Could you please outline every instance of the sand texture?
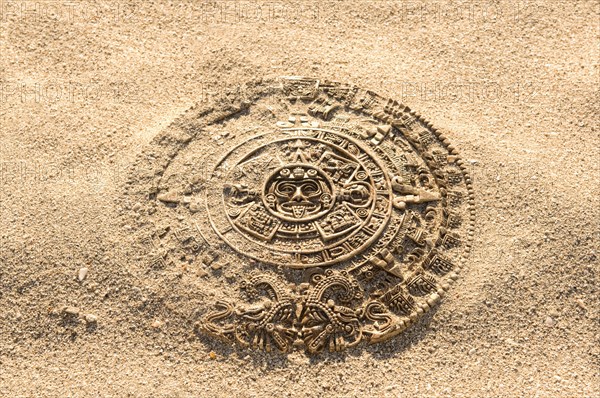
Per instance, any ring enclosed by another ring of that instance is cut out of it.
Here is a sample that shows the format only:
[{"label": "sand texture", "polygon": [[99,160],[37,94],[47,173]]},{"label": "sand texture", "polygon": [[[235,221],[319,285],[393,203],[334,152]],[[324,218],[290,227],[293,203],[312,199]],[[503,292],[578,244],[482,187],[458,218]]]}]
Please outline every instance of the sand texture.
[{"label": "sand texture", "polygon": [[[0,0],[0,397],[600,397],[600,64],[600,4],[596,1],[263,1],[96,1]],[[385,229],[367,228],[376,238],[347,246],[339,264],[325,256],[304,253],[309,245],[332,245],[368,225],[372,217],[398,226],[410,210],[419,220],[401,242],[371,249],[389,237]],[[235,152],[236,146],[272,128],[291,129],[302,125],[334,128],[356,145],[330,135],[259,141],[264,154],[278,156],[282,164],[263,163],[253,143],[240,147],[251,155]],[[312,92],[268,88],[282,76],[309,76],[319,80],[322,91]],[[259,299],[259,310],[243,306],[257,298],[239,294],[265,284],[253,272],[261,272],[287,299]],[[272,309],[275,301],[290,305],[276,314],[279,328],[249,329],[243,318]],[[207,317],[223,299],[235,302],[239,340],[220,318]],[[330,313],[345,321],[334,330],[341,339],[317,340],[319,314]],[[274,230],[251,230],[246,204],[252,203],[274,220]],[[325,216],[341,211],[354,224],[333,230]],[[388,323],[377,317],[381,307],[368,307],[371,299],[395,310]],[[211,222],[228,238],[227,223],[243,232],[220,244]],[[340,278],[333,293],[314,294],[326,278]],[[365,90],[353,101],[329,82]],[[463,193],[463,201],[453,206],[441,183]],[[258,349],[244,348],[244,338],[260,332],[269,338],[253,343]],[[299,243],[299,254],[284,261],[273,257]],[[434,247],[449,262],[422,262]],[[286,235],[281,219],[310,231]],[[305,199],[294,203],[284,187],[292,185]],[[349,264],[365,253],[371,256],[366,268]],[[366,286],[345,302],[339,292]],[[338,181],[339,170],[353,170],[345,184]],[[379,168],[399,178],[378,181]],[[225,189],[232,202],[214,200]],[[397,285],[396,296],[380,294]],[[330,172],[332,161],[346,163]],[[255,162],[241,174],[234,169]],[[361,126],[342,130],[347,121]],[[443,173],[436,177],[433,158]]]}]

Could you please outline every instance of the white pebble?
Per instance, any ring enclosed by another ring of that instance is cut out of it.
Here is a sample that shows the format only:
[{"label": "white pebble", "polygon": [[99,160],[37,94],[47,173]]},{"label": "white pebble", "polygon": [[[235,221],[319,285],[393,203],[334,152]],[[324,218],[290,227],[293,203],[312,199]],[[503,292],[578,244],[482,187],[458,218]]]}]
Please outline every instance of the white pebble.
[{"label": "white pebble", "polygon": [[155,320],[151,325],[152,328],[157,329],[161,329],[164,324],[165,323],[159,320]]},{"label": "white pebble", "polygon": [[67,316],[71,316],[75,317],[79,316],[79,309],[76,307],[65,307],[63,311]]},{"label": "white pebble", "polygon": [[78,273],[78,278],[80,282],[84,280],[87,276],[88,272],[88,268],[84,267],[80,269]]},{"label": "white pebble", "polygon": [[96,316],[92,314],[88,314],[85,316],[85,320],[87,324],[93,324],[97,323],[97,316]]}]

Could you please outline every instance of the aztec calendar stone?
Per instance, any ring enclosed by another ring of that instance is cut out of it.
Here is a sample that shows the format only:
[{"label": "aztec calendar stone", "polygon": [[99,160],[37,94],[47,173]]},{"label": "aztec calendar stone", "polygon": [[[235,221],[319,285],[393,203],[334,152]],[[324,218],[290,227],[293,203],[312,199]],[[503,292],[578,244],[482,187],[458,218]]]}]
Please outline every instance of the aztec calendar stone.
[{"label": "aztec calendar stone", "polygon": [[146,218],[138,226],[139,237],[148,244],[148,266],[152,269],[185,269],[190,276],[182,279],[191,295],[197,294],[203,304],[194,320],[197,332],[242,347],[274,351],[340,351],[362,344],[379,343],[403,332],[440,301],[461,270],[472,243],[474,215],[472,184],[462,160],[444,135],[407,106],[352,85],[309,78],[289,77],[255,81],[212,102],[196,105],[156,137],[135,164],[129,194],[148,209]]}]

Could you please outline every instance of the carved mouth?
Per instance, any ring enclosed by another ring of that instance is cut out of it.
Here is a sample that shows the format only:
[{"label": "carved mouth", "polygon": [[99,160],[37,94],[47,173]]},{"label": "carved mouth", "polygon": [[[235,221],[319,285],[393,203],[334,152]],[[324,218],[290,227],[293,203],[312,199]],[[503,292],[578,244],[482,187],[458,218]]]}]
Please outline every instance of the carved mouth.
[{"label": "carved mouth", "polygon": [[308,214],[309,214],[317,210],[319,206],[311,202],[306,201],[302,202],[285,203],[281,204],[281,209],[285,212],[289,214],[291,213],[295,218],[301,218]]},{"label": "carved mouth", "polygon": [[307,209],[303,206],[292,206],[292,210],[295,217],[297,218],[301,218],[304,214],[306,210]]}]

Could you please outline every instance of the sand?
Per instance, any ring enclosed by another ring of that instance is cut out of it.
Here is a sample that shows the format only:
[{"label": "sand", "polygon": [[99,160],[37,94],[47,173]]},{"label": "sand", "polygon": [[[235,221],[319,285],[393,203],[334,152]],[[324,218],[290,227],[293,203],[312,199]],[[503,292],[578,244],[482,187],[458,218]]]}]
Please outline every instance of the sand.
[{"label": "sand", "polygon": [[[554,1],[442,2],[359,1],[354,3],[330,2],[100,2],[3,1],[0,38],[0,397],[114,396],[167,397],[317,397],[595,397],[600,395],[600,347],[598,267],[600,205],[599,154],[599,4],[595,1],[559,2]],[[437,308],[404,333],[388,342],[341,353],[311,356],[299,351],[288,355],[241,350],[198,335],[194,330],[198,292],[186,289],[181,274],[151,271],[134,247],[135,225],[124,220],[133,216],[125,201],[133,165],[156,136],[194,104],[208,104],[228,88],[235,90],[247,81],[283,75],[311,76],[355,84],[401,101],[425,116],[449,138],[469,165],[473,181],[477,215],[472,255],[460,277]]]}]

